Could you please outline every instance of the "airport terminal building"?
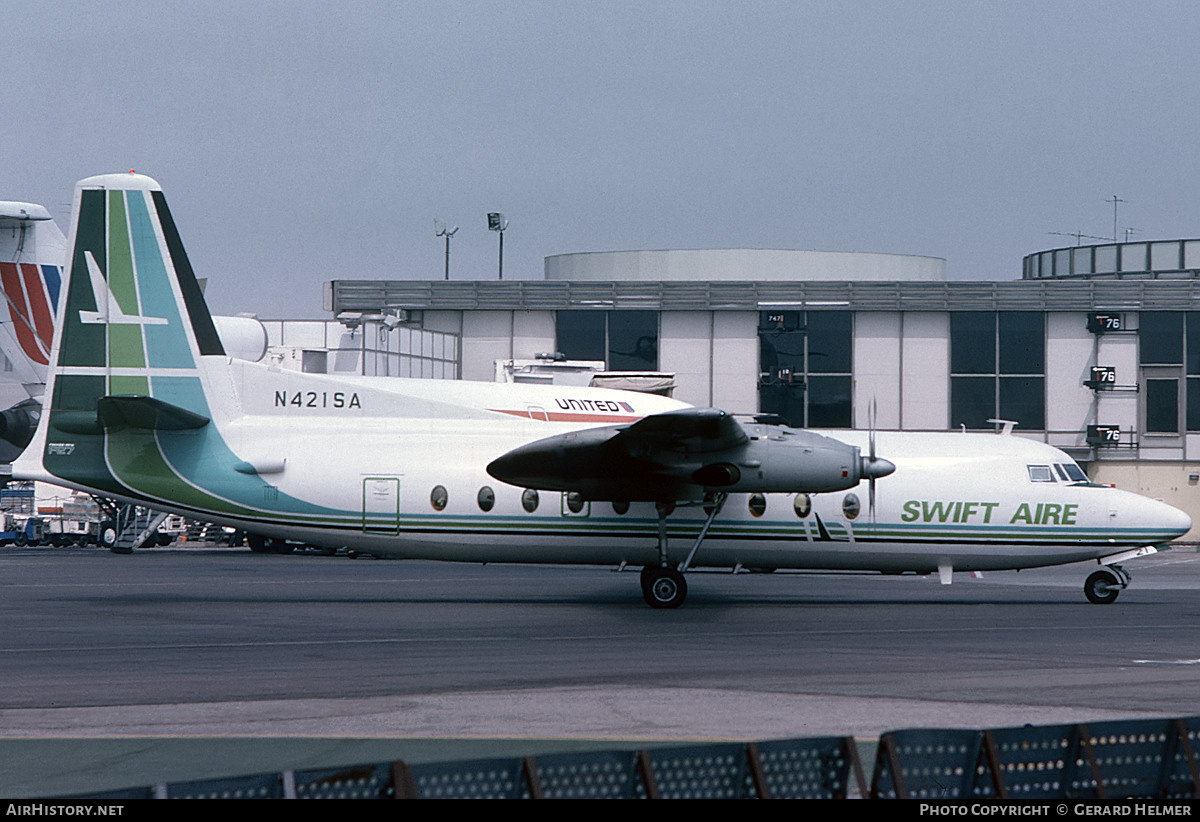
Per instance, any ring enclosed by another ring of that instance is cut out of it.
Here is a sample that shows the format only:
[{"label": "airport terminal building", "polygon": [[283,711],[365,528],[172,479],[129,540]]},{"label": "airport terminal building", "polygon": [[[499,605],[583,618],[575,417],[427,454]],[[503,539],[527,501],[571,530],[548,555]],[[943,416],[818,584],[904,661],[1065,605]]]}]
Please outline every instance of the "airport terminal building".
[{"label": "airport terminal building", "polygon": [[1084,465],[1093,479],[1164,499],[1200,517],[1200,239],[1055,248],[1026,256],[1020,280],[987,282],[946,280],[944,259],[908,255],[739,249],[642,251],[569,254],[546,258],[543,281],[333,281],[326,285],[325,308],[344,321],[384,329],[416,328],[456,341],[457,377],[494,380],[503,361],[529,361],[548,354],[601,363],[611,372],[664,372],[673,376],[675,398],[736,412],[775,414],[791,425],[826,428],[867,427],[872,407],[880,430],[991,430],[995,419],[1015,421],[1016,433],[1060,446]]}]

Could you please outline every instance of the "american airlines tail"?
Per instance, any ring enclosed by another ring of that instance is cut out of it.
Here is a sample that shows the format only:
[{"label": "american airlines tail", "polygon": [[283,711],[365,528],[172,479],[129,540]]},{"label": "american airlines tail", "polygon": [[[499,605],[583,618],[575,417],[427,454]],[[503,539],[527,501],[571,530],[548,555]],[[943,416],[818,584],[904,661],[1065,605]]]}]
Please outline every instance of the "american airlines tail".
[{"label": "american airlines tail", "polygon": [[66,253],[66,239],[45,208],[36,204],[20,202],[0,202],[0,293],[4,297],[0,310],[0,351],[4,356],[0,380],[0,412],[0,462],[11,462],[29,442],[39,418],[41,398],[44,392],[61,284],[62,266]]},{"label": "american airlines tail", "polygon": [[40,396],[45,384],[61,282],[62,266],[66,253],[66,239],[44,207],[30,203],[0,202],[0,287],[3,291],[4,305],[0,310],[0,350],[8,359],[13,380],[19,382],[31,397]]}]

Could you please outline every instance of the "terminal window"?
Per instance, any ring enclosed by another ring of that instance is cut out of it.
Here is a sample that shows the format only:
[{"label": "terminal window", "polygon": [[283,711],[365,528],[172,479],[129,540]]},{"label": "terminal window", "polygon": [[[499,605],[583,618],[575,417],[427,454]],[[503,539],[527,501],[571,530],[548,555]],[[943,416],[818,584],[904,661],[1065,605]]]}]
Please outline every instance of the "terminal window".
[{"label": "terminal window", "polygon": [[657,371],[659,363],[658,354],[659,312],[642,310],[618,311],[571,310],[556,312],[556,350],[570,360],[604,360],[608,369],[626,371]]},{"label": "terminal window", "polygon": [[1143,430],[1149,433],[1180,433],[1181,422],[1187,432],[1200,431],[1200,312],[1152,311],[1140,313],[1138,331],[1139,361],[1142,368],[1141,382],[1144,387],[1142,412]]},{"label": "terminal window", "polygon": [[1013,420],[1026,430],[1043,430],[1045,426],[1045,320],[1043,312],[951,312],[951,426],[984,429],[991,427],[989,419]]},{"label": "terminal window", "polygon": [[852,377],[853,313],[848,311],[762,311],[759,320],[760,361],[759,402],[760,411],[779,415],[789,426],[819,428],[844,428],[852,426]]}]

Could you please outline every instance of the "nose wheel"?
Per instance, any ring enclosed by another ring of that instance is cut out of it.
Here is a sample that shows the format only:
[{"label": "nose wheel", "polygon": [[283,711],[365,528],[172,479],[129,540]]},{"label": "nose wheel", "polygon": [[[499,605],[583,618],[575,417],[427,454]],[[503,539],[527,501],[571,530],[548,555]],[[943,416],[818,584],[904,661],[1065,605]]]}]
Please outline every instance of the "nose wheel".
[{"label": "nose wheel", "polygon": [[658,609],[672,609],[680,607],[686,599],[687,585],[683,574],[671,567],[655,566],[646,566],[641,572],[641,585],[645,601],[650,607]]},{"label": "nose wheel", "polygon": [[1118,566],[1108,566],[1094,572],[1088,576],[1084,584],[1085,595],[1092,604],[1110,604],[1116,600],[1121,590],[1128,586],[1130,579],[1128,573]]}]

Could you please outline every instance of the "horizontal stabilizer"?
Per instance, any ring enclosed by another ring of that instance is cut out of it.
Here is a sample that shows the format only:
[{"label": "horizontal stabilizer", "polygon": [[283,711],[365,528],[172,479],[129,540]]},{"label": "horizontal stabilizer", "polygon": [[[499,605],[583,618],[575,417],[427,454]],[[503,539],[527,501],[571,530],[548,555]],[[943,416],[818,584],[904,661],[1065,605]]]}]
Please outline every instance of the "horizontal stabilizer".
[{"label": "horizontal stabilizer", "polygon": [[20,202],[2,201],[0,205],[0,225],[9,225],[20,223],[47,221],[51,220],[51,216],[46,208],[36,204]]},{"label": "horizontal stabilizer", "polygon": [[201,428],[210,422],[209,418],[154,398],[140,395],[110,395],[97,399],[97,412],[100,423],[105,429],[123,426],[151,430],[189,430]]}]

